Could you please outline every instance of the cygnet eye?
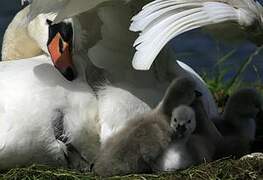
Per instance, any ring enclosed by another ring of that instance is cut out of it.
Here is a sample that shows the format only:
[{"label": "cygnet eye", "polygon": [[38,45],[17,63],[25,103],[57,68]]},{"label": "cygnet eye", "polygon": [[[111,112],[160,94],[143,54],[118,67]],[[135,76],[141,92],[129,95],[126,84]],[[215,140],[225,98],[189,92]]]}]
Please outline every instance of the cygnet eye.
[{"label": "cygnet eye", "polygon": [[187,124],[190,124],[191,122],[191,120],[189,120],[188,119]]},{"label": "cygnet eye", "polygon": [[177,119],[175,118],[172,120],[175,122],[177,122]]}]

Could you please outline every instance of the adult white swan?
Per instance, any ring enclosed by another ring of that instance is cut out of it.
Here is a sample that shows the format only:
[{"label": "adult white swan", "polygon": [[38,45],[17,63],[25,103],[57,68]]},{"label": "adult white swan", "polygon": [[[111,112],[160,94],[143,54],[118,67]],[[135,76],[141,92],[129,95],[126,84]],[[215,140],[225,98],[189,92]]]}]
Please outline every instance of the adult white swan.
[{"label": "adult white swan", "polygon": [[[20,61],[6,61],[0,63],[1,76],[0,83],[1,93],[2,97],[0,103],[0,169],[4,169],[36,163],[42,163],[80,169],[88,168],[100,146],[100,125],[98,117],[98,103],[94,93],[85,80],[85,72],[87,67],[88,61],[85,60],[85,56],[78,55],[78,49],[72,47],[72,44],[78,44],[76,39],[73,40],[73,35],[72,26],[76,29],[78,25],[69,20],[55,25],[50,25],[46,23],[47,19],[51,20],[56,16],[49,14],[44,14],[37,17],[30,25],[34,26],[39,29],[39,33],[44,32],[43,40],[34,42],[34,39],[29,34],[27,30],[21,35],[22,39],[25,37],[33,42],[32,49],[24,46],[28,52],[33,49],[31,56],[34,56],[34,50],[45,51],[44,45],[38,42],[50,42],[54,46],[53,50],[61,49],[60,54],[62,59],[69,59],[73,55],[74,62],[74,66],[79,76],[72,82],[66,80],[54,67],[51,58],[45,55],[37,56],[27,59],[23,59],[23,50],[15,56]],[[99,103],[103,105],[109,101],[107,97],[114,95],[114,92],[118,92],[118,96],[122,96],[125,103],[131,103],[133,110],[129,113],[137,114],[133,111],[139,111],[141,107],[144,111],[149,110],[148,106],[127,92],[117,88],[106,86],[106,90],[100,91],[102,93],[109,89],[113,89],[112,93],[107,93],[101,102]],[[20,36],[15,36],[18,41],[8,41],[15,31],[18,30],[10,28],[5,36],[5,48],[12,53],[14,43],[20,42]],[[57,33],[61,33],[61,38],[62,44],[56,46],[56,41],[51,40],[56,37]],[[110,131],[106,131],[105,137],[110,135]],[[64,73],[64,76],[69,77],[68,73]],[[68,50],[73,48],[73,54]],[[113,127],[121,126],[118,124]],[[21,43],[19,48],[22,49]]]},{"label": "adult white swan", "polygon": [[[42,22],[46,22],[45,15],[40,13],[59,13],[54,21],[56,22],[66,17],[74,15],[73,22],[79,23],[82,28],[74,29],[74,39],[82,43],[76,43],[75,46],[81,46],[82,50],[85,49],[90,60],[98,67],[102,68],[107,77],[113,85],[127,90],[144,101],[152,107],[155,107],[160,100],[169,84],[172,79],[177,76],[186,76],[190,75],[195,77],[199,85],[200,90],[204,95],[203,99],[209,116],[213,116],[217,113],[217,109],[212,97],[206,86],[195,72],[191,68],[184,64],[175,60],[166,49],[157,57],[155,66],[148,71],[137,71],[132,68],[131,63],[134,52],[132,45],[136,38],[136,34],[129,31],[130,20],[133,15],[140,10],[144,2],[142,1],[114,1],[110,0],[106,1],[91,1],[95,3],[91,6],[87,6],[88,1],[84,1],[80,0],[76,1],[53,1],[47,4],[48,1],[33,0],[30,11],[24,10],[27,17],[27,36],[29,37],[41,47],[43,44],[42,35],[47,34],[47,31],[41,32],[42,27],[37,24],[35,17],[42,18]],[[9,32],[10,36],[14,36],[15,32],[12,27]],[[22,52],[26,50],[19,43],[18,45]],[[91,7],[95,7],[91,11],[85,12],[85,8],[90,11]],[[17,22],[14,22],[14,26],[18,26]],[[47,51],[45,47],[41,49]],[[76,15],[81,12],[83,14]],[[37,28],[37,32],[33,31]],[[8,39],[5,35],[4,39]],[[13,41],[11,46],[14,46]],[[3,48],[3,50],[10,48]],[[5,54],[4,50],[2,53]]]},{"label": "adult white swan", "polygon": [[[78,74],[78,78],[71,82],[66,80],[54,67],[50,57],[45,55],[37,56],[36,52],[47,51],[46,45],[50,33],[56,33],[65,27],[71,28],[72,24],[68,27],[64,21],[59,27],[46,25],[46,19],[54,20],[55,16],[48,14],[39,16],[32,23],[27,26],[21,24],[23,19],[24,13],[29,10],[26,8],[18,14],[9,27],[5,36],[3,51],[7,60],[15,57],[21,61],[6,61],[0,63],[1,74],[0,85],[2,97],[0,103],[0,126],[1,130],[0,135],[0,169],[4,169],[36,163],[41,163],[64,166],[69,166],[79,169],[89,167],[99,147],[99,138],[100,128],[97,117],[97,100],[92,90],[85,80],[85,69],[87,66],[88,61],[82,61],[82,56],[77,56],[74,52],[75,64]],[[62,48],[61,56],[70,58],[71,52],[67,47],[65,41]],[[67,35],[67,42],[73,42],[73,34],[71,30]],[[36,32],[40,33],[36,42],[29,34],[29,32],[37,37]],[[33,33],[27,28],[31,26],[37,28]],[[34,57],[30,59],[22,59],[28,56]],[[18,30],[13,26],[22,27]]]}]

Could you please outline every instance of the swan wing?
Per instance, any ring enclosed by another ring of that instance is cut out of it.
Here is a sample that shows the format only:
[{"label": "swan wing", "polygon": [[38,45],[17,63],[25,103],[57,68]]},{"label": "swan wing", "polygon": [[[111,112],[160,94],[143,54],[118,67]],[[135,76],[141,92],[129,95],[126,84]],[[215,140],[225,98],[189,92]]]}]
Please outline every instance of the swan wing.
[{"label": "swan wing", "polygon": [[32,20],[40,14],[45,13],[49,13],[53,12],[54,13],[58,13],[59,11],[60,10],[64,8],[69,1],[70,0],[32,0],[30,7],[30,11],[28,15],[28,20],[30,21]]},{"label": "swan wing", "polygon": [[93,9],[100,5],[101,5],[106,2],[113,1],[111,0],[68,0],[68,1],[65,6],[59,13],[55,20],[55,24],[57,22],[63,21],[62,20],[79,14]]},{"label": "swan wing", "polygon": [[220,0],[167,0],[156,0],[143,7],[142,11],[132,18],[132,23],[130,27],[130,31],[141,32],[134,44],[137,50],[133,59],[133,68],[141,70],[148,70],[151,66],[154,60],[165,45],[169,41],[173,38],[183,33],[200,27],[229,21],[238,23],[240,26],[248,27],[252,25],[257,21],[261,22],[263,8],[257,1],[247,0],[240,0],[238,1],[234,0],[230,1]]},{"label": "swan wing", "polygon": [[[55,17],[54,23],[57,23],[65,19],[79,14],[93,9],[102,4],[106,2],[112,1],[114,0],[33,0],[30,9],[29,19],[31,20],[41,13],[48,13],[52,12],[58,15]],[[119,0],[124,2],[128,2],[130,0]]]}]

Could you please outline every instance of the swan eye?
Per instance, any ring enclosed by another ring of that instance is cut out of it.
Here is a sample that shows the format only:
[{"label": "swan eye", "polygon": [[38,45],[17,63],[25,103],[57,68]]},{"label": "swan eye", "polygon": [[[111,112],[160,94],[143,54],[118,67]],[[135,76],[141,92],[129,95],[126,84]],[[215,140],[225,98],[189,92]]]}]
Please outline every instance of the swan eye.
[{"label": "swan eye", "polygon": [[189,120],[188,119],[187,124],[190,124],[191,122],[191,120]]},{"label": "swan eye", "polygon": [[32,0],[21,0],[21,4],[22,8],[23,8],[31,4],[32,2]]},{"label": "swan eye", "polygon": [[52,21],[48,19],[46,19],[46,21],[47,25],[51,26],[52,25]]}]

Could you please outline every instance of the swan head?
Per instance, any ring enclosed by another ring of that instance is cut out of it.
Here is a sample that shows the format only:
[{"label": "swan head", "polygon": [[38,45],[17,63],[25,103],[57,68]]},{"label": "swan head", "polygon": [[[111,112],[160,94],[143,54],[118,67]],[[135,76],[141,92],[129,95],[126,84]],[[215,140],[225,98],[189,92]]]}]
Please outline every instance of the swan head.
[{"label": "swan head", "polygon": [[82,70],[86,65],[86,62],[77,56],[83,50],[82,46],[84,37],[82,38],[84,35],[80,24],[77,18],[72,18],[66,19],[61,22],[57,23],[53,23],[54,19],[56,18],[57,14],[53,13],[49,13],[45,14],[39,14],[36,18],[31,21],[28,26],[28,30],[30,37],[36,41],[41,50],[51,57],[52,61],[54,65],[58,70],[67,80],[71,81],[77,78],[78,74],[81,74]]},{"label": "swan head", "polygon": [[193,78],[189,77],[181,77],[174,79],[174,80],[170,85],[167,90],[162,101],[161,102],[158,106],[158,108],[160,108],[162,112],[170,117],[171,117],[173,109],[178,106],[183,105],[191,105],[197,97],[203,96],[202,95],[202,94],[196,90],[196,84]]},{"label": "swan head", "polygon": [[47,22],[49,26],[49,31],[47,45],[48,51],[51,57],[52,61],[54,65],[67,80],[71,81],[75,79],[77,75],[75,68],[73,64],[72,54],[73,44],[73,29],[71,21],[64,21],[57,24],[52,24],[52,21],[51,21],[47,19]]},{"label": "swan head", "polygon": [[84,38],[82,38],[84,35],[80,24],[77,18],[72,18],[66,19],[61,22],[57,23],[53,23],[53,22],[57,15],[56,13],[49,13],[45,14],[40,14],[35,18],[29,22],[28,28],[29,36],[36,41],[41,50],[51,57],[52,61],[54,65],[59,71],[67,80],[71,81],[77,78],[77,73],[76,66],[79,74],[82,68],[86,65],[84,61],[79,62],[81,58],[74,55],[78,54],[83,50],[82,45]]},{"label": "swan head", "polygon": [[[2,60],[14,60],[30,58],[40,55],[45,54],[50,56],[56,68],[70,81],[76,78],[76,71],[73,65],[72,60],[72,52],[80,51],[82,46],[82,36],[80,24],[78,23],[76,18],[72,18],[64,20],[57,24],[50,23],[54,21],[57,15],[56,13],[41,13],[33,19],[30,19],[28,16],[30,12],[30,4],[32,0],[21,0],[21,4],[23,8],[15,17],[9,25],[5,33],[4,38],[2,49]],[[85,66],[84,62],[77,62],[77,58],[75,63],[80,66]],[[78,32],[76,37],[73,38],[73,29]]]}]

